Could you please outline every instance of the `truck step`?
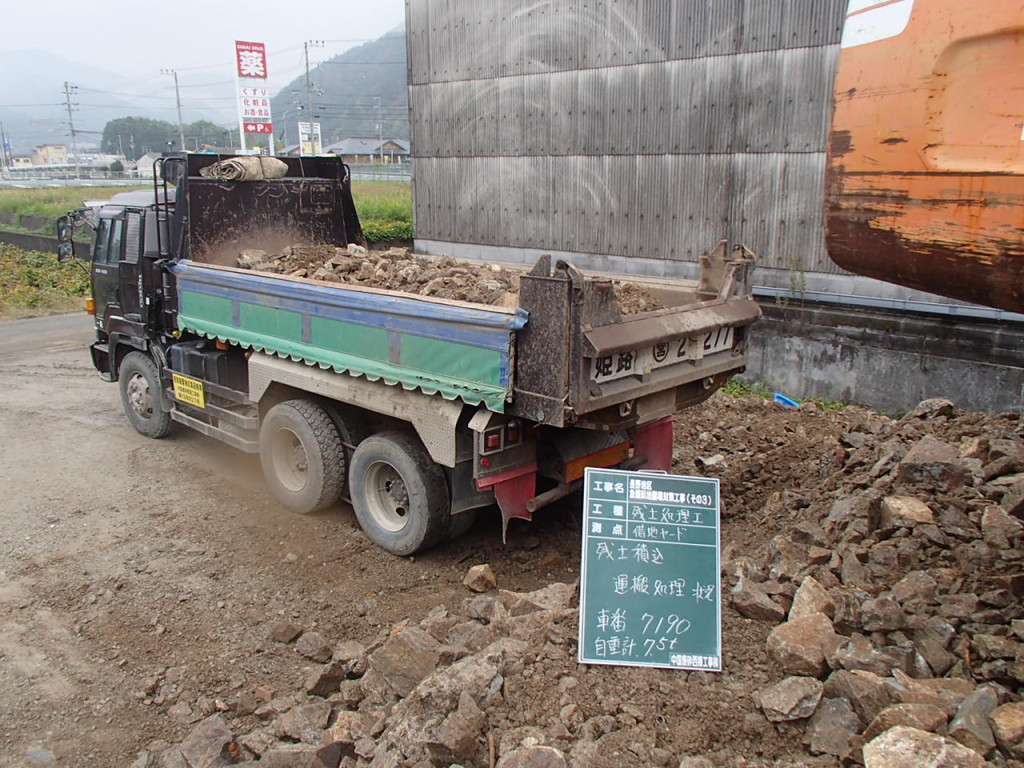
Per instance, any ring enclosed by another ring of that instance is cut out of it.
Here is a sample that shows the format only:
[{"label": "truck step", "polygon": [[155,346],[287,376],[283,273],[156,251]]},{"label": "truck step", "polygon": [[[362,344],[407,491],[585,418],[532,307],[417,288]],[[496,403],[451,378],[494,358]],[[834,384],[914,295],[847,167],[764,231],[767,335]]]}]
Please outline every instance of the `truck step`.
[{"label": "truck step", "polygon": [[259,441],[248,438],[233,431],[207,423],[178,410],[171,410],[170,415],[173,420],[186,425],[202,433],[219,440],[247,453],[259,453]]}]

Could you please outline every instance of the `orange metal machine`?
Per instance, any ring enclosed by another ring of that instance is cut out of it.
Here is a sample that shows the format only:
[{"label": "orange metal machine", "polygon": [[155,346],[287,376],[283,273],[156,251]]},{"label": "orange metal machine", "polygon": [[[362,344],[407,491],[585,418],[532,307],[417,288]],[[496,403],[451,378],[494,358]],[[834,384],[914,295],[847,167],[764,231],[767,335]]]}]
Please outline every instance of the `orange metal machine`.
[{"label": "orange metal machine", "polygon": [[833,261],[851,272],[945,296],[1017,312],[1024,312],[1024,2],[1017,0],[851,0],[844,30],[837,80],[826,186],[827,246]]}]

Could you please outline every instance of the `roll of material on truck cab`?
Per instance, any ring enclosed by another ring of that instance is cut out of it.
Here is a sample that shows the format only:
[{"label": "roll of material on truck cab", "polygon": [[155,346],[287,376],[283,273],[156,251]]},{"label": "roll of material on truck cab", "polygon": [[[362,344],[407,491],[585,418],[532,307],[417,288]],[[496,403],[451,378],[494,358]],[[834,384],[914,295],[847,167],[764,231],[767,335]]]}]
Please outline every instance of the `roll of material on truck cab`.
[{"label": "roll of material on truck cab", "polygon": [[283,505],[299,514],[319,510],[348,498],[367,537],[394,555],[409,555],[466,531],[478,509],[496,505],[507,524],[579,489],[586,466],[671,469],[674,413],[707,398],[746,365],[747,331],[761,313],[751,295],[752,254],[721,243],[703,259],[700,283],[663,280],[643,284],[663,308],[623,315],[610,277],[583,273],[569,263],[544,257],[519,277],[518,306],[502,307],[215,265],[200,257],[214,252],[235,257],[244,249],[307,243],[347,246],[364,242],[351,194],[348,167],[335,157],[284,157],[281,177],[243,181],[211,176],[210,167],[232,158],[181,153],[159,160],[153,190],[120,194],[96,209],[73,212],[57,223],[63,258],[73,255],[70,233],[75,223],[88,222],[94,229],[91,273],[97,337],[90,351],[102,378],[119,383],[123,408],[134,429],[152,438],[164,437],[176,422],[259,456],[268,488]]},{"label": "roll of material on truck cab", "polygon": [[1024,4],[1002,0],[851,0],[839,56],[826,184],[827,248],[836,264],[854,273],[964,301],[1016,312],[1024,311],[1024,69]]}]

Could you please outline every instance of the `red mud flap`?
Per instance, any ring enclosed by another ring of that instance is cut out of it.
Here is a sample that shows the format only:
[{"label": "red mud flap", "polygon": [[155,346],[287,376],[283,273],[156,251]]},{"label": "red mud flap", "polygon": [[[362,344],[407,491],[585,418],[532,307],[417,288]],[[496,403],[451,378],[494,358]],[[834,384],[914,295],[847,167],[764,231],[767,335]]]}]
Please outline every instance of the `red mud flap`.
[{"label": "red mud flap", "polygon": [[506,539],[507,529],[511,518],[532,520],[532,512],[527,507],[527,503],[536,496],[537,464],[532,464],[478,482],[478,487],[481,491],[491,486],[502,515],[503,527],[503,543]]},{"label": "red mud flap", "polygon": [[[581,485],[582,468],[576,478],[540,495],[536,495],[537,465],[533,464],[477,482],[479,489],[491,487],[502,515],[504,542],[510,520],[515,519],[532,520],[533,511],[568,495]],[[674,417],[670,416],[637,428],[633,445],[634,460],[623,462],[632,468],[670,471],[672,463]],[[574,462],[591,466],[609,466],[618,463],[623,458],[617,451],[617,446],[597,453]]]},{"label": "red mud flap", "polygon": [[636,429],[634,444],[634,457],[646,457],[645,461],[633,468],[659,470],[667,472],[671,470],[672,464],[674,425],[674,416],[669,416],[642,426]]}]

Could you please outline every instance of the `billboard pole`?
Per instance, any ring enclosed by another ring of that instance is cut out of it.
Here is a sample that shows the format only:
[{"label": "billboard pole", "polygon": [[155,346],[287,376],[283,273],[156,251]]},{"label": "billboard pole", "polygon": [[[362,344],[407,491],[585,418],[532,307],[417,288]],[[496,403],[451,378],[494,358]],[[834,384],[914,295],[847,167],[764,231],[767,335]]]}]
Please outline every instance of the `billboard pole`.
[{"label": "billboard pole", "polygon": [[239,138],[240,148],[243,154],[247,150],[245,129],[244,110],[241,101],[243,97],[242,92],[241,79],[237,72],[236,66],[236,98],[238,102]]}]

